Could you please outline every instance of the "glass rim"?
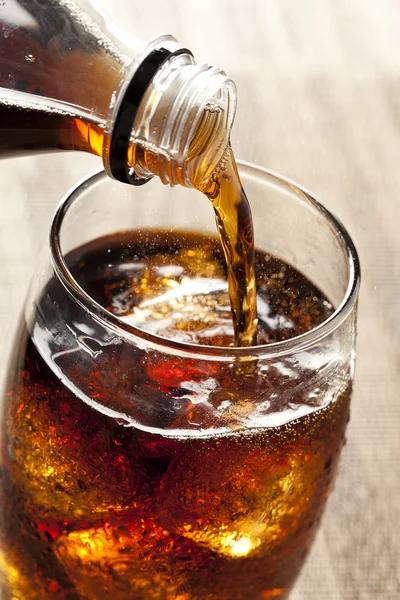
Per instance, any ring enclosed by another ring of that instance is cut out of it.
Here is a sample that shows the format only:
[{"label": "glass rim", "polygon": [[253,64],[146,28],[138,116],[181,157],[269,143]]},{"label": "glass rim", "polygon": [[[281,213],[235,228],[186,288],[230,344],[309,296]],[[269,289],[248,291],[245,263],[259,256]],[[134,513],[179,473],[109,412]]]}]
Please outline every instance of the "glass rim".
[{"label": "glass rim", "polygon": [[308,191],[291,180],[263,167],[244,161],[238,160],[239,173],[241,167],[270,178],[303,195],[310,204],[324,216],[342,242],[347,258],[349,273],[347,288],[342,300],[333,313],[322,323],[309,331],[290,339],[263,345],[243,348],[199,345],[173,340],[156,335],[124,322],[93,300],[80,286],[71,274],[62,252],[60,236],[64,219],[73,203],[91,186],[103,180],[108,181],[109,177],[103,169],[84,177],[68,191],[61,201],[54,215],[50,229],[49,247],[52,266],[58,278],[77,303],[87,311],[101,324],[113,330],[116,334],[144,347],[200,359],[209,358],[222,361],[243,360],[253,360],[280,357],[304,350],[318,343],[331,334],[344,322],[352,311],[356,302],[360,285],[360,264],[356,248],[348,232],[341,222]]}]

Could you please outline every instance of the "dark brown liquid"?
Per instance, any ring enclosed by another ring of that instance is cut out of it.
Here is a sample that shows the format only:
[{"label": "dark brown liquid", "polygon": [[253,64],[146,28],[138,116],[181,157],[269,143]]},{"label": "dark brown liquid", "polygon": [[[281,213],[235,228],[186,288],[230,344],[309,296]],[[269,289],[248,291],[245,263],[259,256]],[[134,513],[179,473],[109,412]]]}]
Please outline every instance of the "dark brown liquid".
[{"label": "dark brown liquid", "polygon": [[[126,322],[166,338],[196,344],[220,346],[234,346],[235,333],[232,323],[227,282],[228,271],[224,251],[218,238],[185,232],[174,232],[159,230],[141,230],[122,233],[98,239],[70,253],[69,258],[70,269],[79,285],[98,303]],[[255,255],[258,297],[260,308],[257,344],[266,344],[295,337],[315,327],[325,320],[332,311],[332,306],[315,286],[289,265],[258,250]]]},{"label": "dark brown liquid", "polygon": [[249,202],[242,186],[232,150],[231,147],[219,165],[218,173],[214,174],[210,189],[206,193],[213,203],[220,238],[226,260],[231,309],[235,335],[235,342],[237,346],[252,346],[257,344],[257,312],[253,222]]},{"label": "dark brown liquid", "polygon": [[[260,600],[286,597],[311,543],[333,480],[348,416],[349,393],[345,368],[340,364],[331,379],[318,382],[318,392],[312,396],[306,367],[292,377],[290,368],[279,360],[266,370],[258,363],[258,377],[249,384],[225,363],[193,360],[166,354],[161,358],[152,352],[103,345],[88,372],[83,359],[59,351],[47,364],[23,325],[15,351],[5,398],[2,443],[0,521],[2,587],[4,600],[49,600],[54,597],[75,600]],[[217,239],[180,232],[150,230],[129,232],[96,240],[70,254],[66,259],[77,281],[92,298],[122,320],[168,338],[200,344],[231,345],[234,341],[227,290],[225,256]],[[333,311],[328,301],[305,277],[283,262],[256,251],[260,343],[293,337],[321,324]],[[90,379],[91,397],[109,407],[122,384],[137,398],[129,409],[130,395],[122,412],[135,411],[143,393],[145,406],[168,406],[171,401],[188,405],[177,418],[163,411],[165,435],[130,427],[77,398],[52,371],[50,362],[66,361],[68,381]],[[233,429],[225,434],[188,437],[170,434],[198,418],[202,403],[186,400],[190,382],[205,394],[211,421],[225,411]],[[53,306],[61,306],[70,326],[80,320],[77,306],[56,278],[38,301],[38,319],[43,318],[44,300],[50,293]],[[259,401],[270,397],[280,424],[257,426],[257,415],[251,428],[235,431],[236,415],[251,414]],[[308,414],[284,424],[286,411],[308,407]],[[210,387],[210,381],[219,382],[221,388]],[[324,405],[326,392],[331,400]],[[295,390],[287,397],[286,388]]]},{"label": "dark brown liquid", "polygon": [[[340,363],[316,386],[312,369],[282,362],[256,363],[251,378],[223,361],[203,361],[147,349],[102,343],[96,337],[96,323],[81,321],[77,305],[55,278],[38,300],[33,333],[23,323],[13,357],[5,396],[1,447],[0,578],[4,600],[104,600],[261,600],[286,597],[308,551],[333,480],[348,416],[349,393],[346,368]],[[124,322],[169,339],[203,345],[227,346],[261,344],[288,339],[318,326],[333,312],[328,300],[306,278],[286,264],[254,250],[251,215],[231,150],[220,146],[225,135],[222,111],[206,109],[189,152],[192,185],[213,201],[221,243],[215,238],[180,232],[151,231],[127,232],[97,240],[71,253],[67,259],[76,280],[93,299]],[[0,154],[4,156],[35,151],[82,150],[101,156],[103,147],[103,124],[55,109],[3,102],[0,106]],[[18,89],[36,93],[29,85],[31,69],[36,68],[43,96],[67,99],[68,85],[74,85],[80,61],[93,60],[93,85],[82,86],[81,106],[91,106],[90,90],[102,93],[97,81],[118,80],[118,66],[110,61],[108,78],[94,55],[77,50],[69,54],[60,45],[64,23],[60,13],[59,31],[50,27],[47,41],[28,48],[35,55],[20,67]],[[133,143],[127,160],[158,173],[158,157]],[[137,414],[139,405],[159,418],[157,433],[144,425]],[[67,330],[80,326],[80,356],[64,341]],[[52,329],[45,299],[51,298],[52,309],[66,317],[61,327]],[[14,31],[8,39],[8,56],[18,63],[20,44]],[[86,383],[90,398],[86,403],[70,390],[76,382]],[[45,353],[41,344],[50,341],[62,351]],[[60,53],[68,78],[57,78]],[[225,425],[223,434],[214,434],[221,421]],[[218,142],[211,132],[223,132]],[[43,321],[44,329],[31,341]],[[64,378],[55,374],[62,366]],[[216,129],[213,119],[222,120]]]},{"label": "dark brown liquid", "polygon": [[22,103],[7,103],[0,101],[0,157],[4,158],[9,157],[28,154],[35,152],[46,152],[58,150],[79,150],[89,152],[99,156],[102,155],[104,133],[101,124],[89,121],[87,117],[77,118],[65,111],[47,109],[36,104]]}]

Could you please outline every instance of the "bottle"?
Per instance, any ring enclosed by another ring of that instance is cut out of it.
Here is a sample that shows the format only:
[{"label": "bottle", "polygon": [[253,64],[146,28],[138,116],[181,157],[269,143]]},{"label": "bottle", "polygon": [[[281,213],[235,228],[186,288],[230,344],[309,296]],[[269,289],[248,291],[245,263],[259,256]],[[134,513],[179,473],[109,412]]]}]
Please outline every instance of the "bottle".
[{"label": "bottle", "polygon": [[110,176],[126,183],[141,185],[157,174],[164,183],[201,188],[201,182],[195,178],[207,179],[223,157],[229,142],[229,134],[235,114],[236,92],[234,84],[221,70],[205,65],[197,65],[190,51],[180,46],[173,36],[163,35],[144,42],[119,30],[92,0],[2,0],[0,7],[0,157],[55,150],[83,150],[102,156],[105,169]]}]

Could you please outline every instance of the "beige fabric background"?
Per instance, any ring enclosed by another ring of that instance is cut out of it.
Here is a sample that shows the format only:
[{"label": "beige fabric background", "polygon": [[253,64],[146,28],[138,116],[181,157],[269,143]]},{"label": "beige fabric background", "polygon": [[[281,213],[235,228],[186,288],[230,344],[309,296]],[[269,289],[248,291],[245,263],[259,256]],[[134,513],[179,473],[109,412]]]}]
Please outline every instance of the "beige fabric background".
[{"label": "beige fabric background", "polygon": [[[169,32],[193,50],[198,60],[224,67],[238,84],[240,101],[233,142],[238,157],[260,163],[295,180],[312,190],[347,226],[358,247],[364,271],[360,305],[357,376],[352,415],[340,475],[313,551],[293,594],[293,600],[394,600],[400,598],[400,301],[400,2],[396,0],[158,0],[140,3],[130,0],[102,0],[102,4],[122,26],[146,39],[159,32]],[[69,153],[0,162],[1,219],[0,224],[0,381],[3,377],[19,310],[53,211],[61,196],[79,177],[100,165],[96,158]]]}]

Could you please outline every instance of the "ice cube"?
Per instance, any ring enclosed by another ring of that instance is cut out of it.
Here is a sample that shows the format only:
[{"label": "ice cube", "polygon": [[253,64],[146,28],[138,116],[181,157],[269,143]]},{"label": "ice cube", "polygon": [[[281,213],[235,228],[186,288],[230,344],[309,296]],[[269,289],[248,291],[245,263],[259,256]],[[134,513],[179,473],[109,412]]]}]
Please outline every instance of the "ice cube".
[{"label": "ice cube", "polygon": [[55,548],[56,555],[66,572],[74,583],[79,595],[86,598],[98,598],[109,597],[115,600],[124,600],[128,597],[138,600],[163,600],[170,598],[181,600],[190,600],[193,596],[186,593],[186,573],[200,566],[202,553],[196,552],[195,546],[191,541],[171,536],[166,530],[156,524],[148,515],[142,514],[130,515],[120,515],[120,520],[112,524],[104,522],[88,529],[76,530],[58,539]]},{"label": "ice cube", "polygon": [[27,381],[13,397],[9,421],[10,437],[9,452],[13,477],[38,511],[46,511],[54,517],[77,518],[92,514],[101,514],[111,509],[118,510],[139,501],[145,500],[149,492],[148,479],[141,468],[140,450],[132,429],[120,427],[116,421],[101,414],[70,394],[59,388]]},{"label": "ice cube", "polygon": [[154,498],[157,523],[166,529],[192,540],[218,554],[234,559],[256,554],[272,552],[274,548],[296,532],[311,507],[323,468],[323,455],[311,446],[307,448],[303,443],[291,444],[283,439],[268,433],[255,434],[248,434],[223,436],[219,438],[187,441],[185,450],[180,452],[172,462]]}]

